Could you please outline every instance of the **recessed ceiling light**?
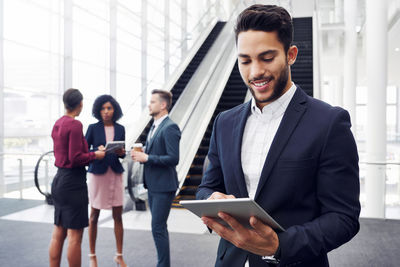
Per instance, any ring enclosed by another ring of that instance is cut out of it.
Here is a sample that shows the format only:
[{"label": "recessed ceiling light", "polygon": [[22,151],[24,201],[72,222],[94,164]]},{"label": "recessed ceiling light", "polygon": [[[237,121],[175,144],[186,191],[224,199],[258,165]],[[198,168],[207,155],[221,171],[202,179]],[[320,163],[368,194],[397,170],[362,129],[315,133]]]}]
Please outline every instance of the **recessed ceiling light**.
[{"label": "recessed ceiling light", "polygon": [[397,46],[394,50],[396,51],[394,52],[399,52],[400,50],[399,46],[398,48]]}]

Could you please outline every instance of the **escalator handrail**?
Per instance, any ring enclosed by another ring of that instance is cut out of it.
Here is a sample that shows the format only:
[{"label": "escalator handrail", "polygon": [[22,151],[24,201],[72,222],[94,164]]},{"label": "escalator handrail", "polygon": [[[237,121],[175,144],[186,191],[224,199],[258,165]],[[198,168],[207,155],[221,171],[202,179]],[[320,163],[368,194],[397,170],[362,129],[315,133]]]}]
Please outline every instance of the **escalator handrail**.
[{"label": "escalator handrail", "polygon": [[34,181],[35,185],[39,192],[40,193],[45,196],[52,195],[49,193],[44,193],[40,188],[38,174],[39,169],[39,165],[42,159],[49,154],[55,153],[52,151],[54,150],[43,153],[41,156],[40,156],[35,166],[34,173]]},{"label": "escalator handrail", "polygon": [[[213,67],[207,74],[208,76],[203,77],[201,92],[191,108],[186,108],[187,112],[178,125],[181,127],[182,133],[180,148],[180,161],[177,167],[179,186],[177,192],[178,194],[184,182],[193,160],[195,156],[208,125],[228,80],[236,60],[236,55],[233,28],[234,18],[227,22],[223,31],[218,38],[222,38],[223,42],[219,44],[215,43],[216,49],[219,49],[218,60],[213,63]],[[211,64],[205,59],[201,64],[209,67]],[[179,107],[184,107],[184,105],[179,105]],[[199,65],[198,71],[201,67]]]},{"label": "escalator handrail", "polygon": [[[228,80],[231,72],[236,61],[236,59],[233,46],[233,51],[225,50],[227,51],[224,59],[220,62],[219,66],[211,77],[203,95],[202,96],[197,105],[186,122],[185,129],[182,133],[181,144],[180,143],[181,149],[180,161],[177,167],[179,186],[178,193],[184,182],[193,160],[200,145],[202,139],[207,129],[209,121],[210,121]],[[200,112],[201,114],[201,119],[197,117]]]},{"label": "escalator handrail", "polygon": [[46,199],[47,204],[52,205],[53,203],[52,196],[50,192],[44,192],[40,189],[38,173],[39,169],[40,161],[46,156],[55,152],[53,150],[44,153],[40,156],[35,166],[34,175],[34,181],[35,185],[39,192],[41,194],[45,196],[45,201]]}]

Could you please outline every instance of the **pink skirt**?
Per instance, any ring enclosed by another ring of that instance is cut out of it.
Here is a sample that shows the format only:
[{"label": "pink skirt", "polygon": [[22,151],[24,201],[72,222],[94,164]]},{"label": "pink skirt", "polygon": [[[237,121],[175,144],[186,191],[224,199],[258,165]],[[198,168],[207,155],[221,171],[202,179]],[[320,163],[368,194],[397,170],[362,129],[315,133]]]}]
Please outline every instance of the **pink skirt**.
[{"label": "pink skirt", "polygon": [[89,201],[92,208],[99,209],[110,209],[113,207],[123,206],[123,198],[124,188],[122,174],[115,173],[109,166],[105,174],[100,174],[87,173],[88,180]]}]

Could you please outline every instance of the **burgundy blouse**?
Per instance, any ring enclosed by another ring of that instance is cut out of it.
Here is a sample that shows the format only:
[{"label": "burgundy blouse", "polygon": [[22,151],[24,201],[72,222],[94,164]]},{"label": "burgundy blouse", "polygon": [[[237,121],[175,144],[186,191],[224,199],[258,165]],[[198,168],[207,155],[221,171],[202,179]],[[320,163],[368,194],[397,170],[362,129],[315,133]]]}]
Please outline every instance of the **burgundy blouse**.
[{"label": "burgundy blouse", "polygon": [[95,159],[95,152],[88,152],[88,146],[85,138],[83,135],[82,125],[80,121],[74,119],[68,116],[64,116],[58,119],[53,127],[52,134],[51,134],[53,141],[54,145],[55,165],[62,168],[71,168],[83,166],[87,165]]}]

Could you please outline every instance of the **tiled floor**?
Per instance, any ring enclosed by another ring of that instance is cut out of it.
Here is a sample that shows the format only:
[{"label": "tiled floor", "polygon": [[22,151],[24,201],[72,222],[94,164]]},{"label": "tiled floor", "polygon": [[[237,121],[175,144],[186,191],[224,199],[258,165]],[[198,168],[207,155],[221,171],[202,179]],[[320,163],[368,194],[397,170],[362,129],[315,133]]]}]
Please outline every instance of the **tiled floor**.
[{"label": "tiled floor", "polygon": [[[207,229],[199,218],[190,212],[184,209],[172,209],[168,221],[168,228],[170,232],[183,233],[203,234],[207,232]],[[6,215],[0,218],[9,220],[24,221],[38,222],[53,223],[53,206],[43,204],[43,205]],[[136,230],[151,230],[151,215],[148,209],[145,211],[134,211],[136,210],[125,212],[123,215],[124,228]],[[102,210],[100,214],[100,227],[113,228],[113,224],[112,215],[110,210]],[[24,199],[28,199],[43,200],[44,198],[37,190],[35,187],[24,189],[22,195]],[[387,205],[385,213],[386,219],[400,219],[400,206],[394,205],[391,206]],[[15,191],[4,195],[8,198],[20,198],[20,191]],[[362,208],[361,213],[361,217],[366,217]]]},{"label": "tiled floor", "polygon": [[[207,229],[198,217],[185,209],[175,209],[171,209],[168,221],[168,228],[170,232],[197,234],[203,234],[207,232]],[[21,211],[10,214],[0,217],[0,219],[31,222],[53,223],[54,207],[46,204],[41,205]],[[143,230],[151,231],[151,215],[149,209],[145,211],[136,211],[136,210],[125,212],[123,216],[124,229]],[[99,221],[100,222],[99,227],[113,228],[113,223],[111,210],[102,210],[100,214]],[[23,193],[29,198],[29,190]],[[34,199],[39,198],[35,194]],[[20,195],[16,195],[13,197],[17,197]]]},{"label": "tiled floor", "polygon": [[[5,237],[0,239],[0,247],[4,248],[0,253],[0,266],[10,266],[10,262],[16,263],[11,266],[21,266],[39,267],[48,265],[48,243],[51,237],[54,207],[44,204],[43,197],[41,201],[12,201],[4,199],[2,208],[4,216],[0,216],[0,236]],[[360,219],[361,226],[360,231],[351,241],[329,253],[330,266],[397,266],[400,260],[398,251],[399,221],[394,220]],[[172,209],[168,222],[168,227],[171,234],[171,251],[173,266],[213,266],[217,249],[219,237],[215,234],[209,234],[199,218],[184,209]],[[150,231],[151,214],[147,211],[128,211],[123,214],[125,233],[124,252],[127,262],[136,266],[154,266],[156,261],[156,253]],[[101,231],[98,237],[97,249],[99,260],[105,266],[110,266],[115,249],[114,244],[113,223],[111,211],[102,211],[100,217],[100,225]],[[86,230],[82,246],[82,251],[85,256],[82,262],[85,267],[89,264],[88,258],[89,248]],[[19,208],[7,209],[10,205],[18,205]],[[66,257],[63,257],[63,266],[67,264]],[[390,213],[399,211],[394,206]],[[24,196],[28,196],[28,192],[24,192]]]}]

